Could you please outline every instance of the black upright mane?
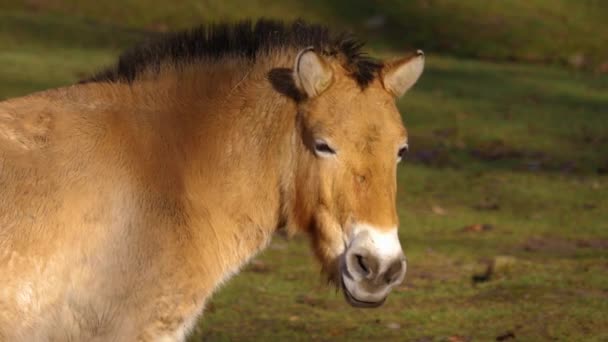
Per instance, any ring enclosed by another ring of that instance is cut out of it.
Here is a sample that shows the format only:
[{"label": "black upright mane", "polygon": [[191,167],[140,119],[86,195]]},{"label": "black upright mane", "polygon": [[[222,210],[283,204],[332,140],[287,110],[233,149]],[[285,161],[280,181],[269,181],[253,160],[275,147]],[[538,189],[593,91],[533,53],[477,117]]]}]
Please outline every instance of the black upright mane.
[{"label": "black upright mane", "polygon": [[381,62],[371,58],[361,50],[364,44],[348,34],[331,35],[328,29],[324,26],[306,23],[300,20],[289,24],[273,20],[261,19],[254,23],[250,21],[243,21],[233,24],[223,23],[197,27],[191,30],[166,34],[159,38],[145,42],[128,50],[121,55],[116,64],[81,82],[132,82],[144,71],[158,69],[161,64],[171,63],[176,64],[205,59],[215,60],[230,56],[241,56],[253,61],[261,53],[284,48],[303,48],[312,46],[321,54],[340,58],[353,77],[361,87],[367,86],[376,76],[381,67]]}]

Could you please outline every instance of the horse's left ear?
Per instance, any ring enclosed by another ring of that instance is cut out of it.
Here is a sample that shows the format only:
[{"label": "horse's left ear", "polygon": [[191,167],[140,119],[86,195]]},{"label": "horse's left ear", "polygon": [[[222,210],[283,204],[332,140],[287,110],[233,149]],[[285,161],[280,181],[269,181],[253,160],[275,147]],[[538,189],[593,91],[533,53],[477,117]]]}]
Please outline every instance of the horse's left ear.
[{"label": "horse's left ear", "polygon": [[308,48],[299,52],[296,58],[294,68],[294,80],[297,88],[307,94],[310,99],[320,94],[329,87],[332,81],[333,73],[327,61],[321,56],[316,53],[313,48]]},{"label": "horse's left ear", "polygon": [[404,58],[391,62],[386,63],[382,71],[382,80],[384,87],[396,97],[400,97],[408,91],[416,82],[420,76],[424,68],[424,53],[419,49],[414,56]]}]

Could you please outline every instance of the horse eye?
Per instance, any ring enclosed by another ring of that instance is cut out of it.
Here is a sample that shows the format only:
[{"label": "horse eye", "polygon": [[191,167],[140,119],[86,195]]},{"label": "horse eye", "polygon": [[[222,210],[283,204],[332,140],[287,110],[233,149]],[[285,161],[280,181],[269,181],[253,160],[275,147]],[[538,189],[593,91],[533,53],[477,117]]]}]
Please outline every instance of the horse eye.
[{"label": "horse eye", "polygon": [[405,158],[406,155],[409,149],[408,145],[401,147],[398,152],[398,162]]},{"label": "horse eye", "polygon": [[330,154],[332,155],[336,153],[335,150],[330,147],[326,142],[322,141],[316,141],[314,146],[316,154],[323,154],[327,155]]}]

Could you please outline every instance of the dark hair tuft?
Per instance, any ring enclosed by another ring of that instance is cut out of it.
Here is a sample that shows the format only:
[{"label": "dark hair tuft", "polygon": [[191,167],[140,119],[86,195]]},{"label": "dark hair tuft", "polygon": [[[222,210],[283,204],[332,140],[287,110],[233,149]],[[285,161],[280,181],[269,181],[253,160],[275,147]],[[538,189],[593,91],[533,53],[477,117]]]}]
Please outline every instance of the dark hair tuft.
[{"label": "dark hair tuft", "polygon": [[326,27],[309,23],[299,20],[289,24],[280,21],[261,19],[254,23],[250,21],[241,21],[233,24],[223,23],[197,27],[191,30],[165,34],[160,37],[143,43],[128,50],[121,55],[115,65],[98,73],[92,77],[81,82],[133,82],[143,71],[160,69],[161,64],[191,62],[204,59],[216,60],[230,56],[241,56],[253,61],[259,53],[288,47],[301,48],[313,46],[317,52],[340,59],[346,68],[361,87],[367,86],[377,75],[382,66],[381,62],[370,57],[361,50],[364,44],[349,34],[331,35]]}]

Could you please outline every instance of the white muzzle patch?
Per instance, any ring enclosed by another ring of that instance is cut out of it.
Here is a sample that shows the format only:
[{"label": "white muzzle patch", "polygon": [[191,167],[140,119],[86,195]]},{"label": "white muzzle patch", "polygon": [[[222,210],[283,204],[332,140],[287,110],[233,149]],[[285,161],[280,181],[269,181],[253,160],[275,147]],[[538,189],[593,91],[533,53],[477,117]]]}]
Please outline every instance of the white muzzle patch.
[{"label": "white muzzle patch", "polygon": [[346,250],[344,254],[342,280],[346,298],[352,305],[368,307],[380,305],[393,287],[399,284],[403,281],[406,271],[406,263],[398,236],[397,228],[382,229],[366,224],[357,224],[352,228]]}]

